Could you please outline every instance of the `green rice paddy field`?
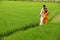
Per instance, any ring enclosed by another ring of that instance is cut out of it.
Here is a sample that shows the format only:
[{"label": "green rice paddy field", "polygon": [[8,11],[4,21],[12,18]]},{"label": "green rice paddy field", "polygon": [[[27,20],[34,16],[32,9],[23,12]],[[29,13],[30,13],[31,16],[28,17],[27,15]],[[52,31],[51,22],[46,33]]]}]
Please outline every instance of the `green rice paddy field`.
[{"label": "green rice paddy field", "polygon": [[[60,3],[58,2],[31,2],[17,1],[1,1],[0,4],[0,40],[60,40],[60,21],[54,22],[50,21],[56,16],[54,15],[59,15],[60,13]],[[49,23],[46,24],[42,26],[39,26],[40,18],[40,11],[42,7],[43,4],[46,4],[47,7],[49,12],[48,19],[49,17]],[[57,17],[56,20],[59,20],[57,18],[59,17]]]}]

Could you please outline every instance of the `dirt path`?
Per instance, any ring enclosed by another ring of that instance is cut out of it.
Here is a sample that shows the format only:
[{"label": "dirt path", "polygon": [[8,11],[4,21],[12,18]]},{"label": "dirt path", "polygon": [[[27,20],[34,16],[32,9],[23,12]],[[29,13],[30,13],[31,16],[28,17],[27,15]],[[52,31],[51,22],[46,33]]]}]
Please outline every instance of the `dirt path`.
[{"label": "dirt path", "polygon": [[60,20],[60,14],[56,15],[51,21],[52,22],[59,22]]}]

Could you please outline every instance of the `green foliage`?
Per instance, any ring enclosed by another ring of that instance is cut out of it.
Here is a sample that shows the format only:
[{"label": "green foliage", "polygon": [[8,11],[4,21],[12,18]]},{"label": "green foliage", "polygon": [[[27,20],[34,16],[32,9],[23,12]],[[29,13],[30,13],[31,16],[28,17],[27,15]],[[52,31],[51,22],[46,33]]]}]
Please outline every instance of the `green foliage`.
[{"label": "green foliage", "polygon": [[9,1],[7,0],[1,0],[4,1]]},{"label": "green foliage", "polygon": [[59,24],[57,23],[51,23],[47,24],[41,27],[40,26],[33,28],[31,28],[25,31],[19,31],[7,37],[4,37],[4,40],[59,40],[60,38],[60,22]]},{"label": "green foliage", "polygon": [[34,1],[32,0],[1,0],[4,1]]},{"label": "green foliage", "polygon": [[[37,23],[39,23],[39,19],[40,13],[39,13],[41,8],[44,3],[42,2],[43,3],[35,2],[2,2],[2,6],[0,10],[0,20],[1,18],[0,22],[0,26],[1,26],[0,30],[0,34],[2,34],[13,31],[13,30],[17,30],[19,28],[20,29],[26,26],[26,25],[30,25],[33,24],[33,25]],[[57,4],[59,3],[46,3],[48,10],[50,11],[49,18],[50,19],[53,15],[57,13],[57,12],[58,8],[57,10],[58,6]],[[52,7],[53,5],[53,9]],[[49,4],[49,5],[48,6],[48,4]],[[51,4],[52,4],[52,5],[51,6]],[[55,4],[57,5],[54,5]],[[52,12],[52,10],[53,10],[53,11]],[[52,15],[51,16],[51,14],[52,14]],[[3,29],[4,29],[4,30],[3,31]],[[2,31],[1,32],[1,30],[2,30]],[[56,12],[55,12],[55,11],[56,11]]]},{"label": "green foliage", "polygon": [[[3,36],[4,37],[4,40],[14,40],[16,38],[16,40],[20,40],[20,38],[21,38],[21,40],[23,40],[24,38],[25,40],[29,40],[30,39],[31,31],[30,31],[31,29],[26,32],[22,31],[23,30],[28,28],[30,28],[34,26],[39,25],[39,21],[40,21],[40,10],[41,10],[43,4],[46,4],[47,7],[49,11],[49,20],[51,20],[54,15],[58,14],[58,12],[60,12],[59,10],[60,10],[58,6],[59,6],[60,3],[54,3],[54,2],[46,2],[46,3],[43,2],[20,2],[20,1],[2,1],[2,4],[0,9],[0,37],[2,37]],[[39,32],[40,30],[38,26],[37,29],[35,28],[34,29],[32,28],[32,31],[33,33],[32,34],[34,34],[33,37],[31,36],[31,40],[34,40],[36,37],[37,36],[37,39],[36,40],[38,39],[39,40],[40,39],[39,36],[38,36],[41,33],[41,37],[44,34],[44,32],[43,33]],[[47,24],[45,25],[45,27],[48,25],[49,26],[51,25],[53,27],[55,24],[52,24],[53,25],[49,24],[49,25]],[[13,32],[14,34],[12,36],[8,36],[11,35]],[[36,32],[37,29],[39,30],[38,32]],[[21,33],[16,31],[21,31]],[[5,38],[4,36],[7,36],[7,38]],[[24,37],[28,38],[28,39],[25,39]],[[44,30],[44,29],[41,29],[41,31]],[[50,34],[49,35],[47,34],[45,35],[46,36],[46,35],[49,36]],[[15,31],[17,34],[15,35]],[[36,34],[34,34],[34,31]],[[19,36],[17,37],[18,34]],[[20,35],[22,36],[20,37]],[[48,39],[48,37],[46,39]],[[42,40],[44,40],[41,38]],[[46,30],[46,28],[45,29]],[[38,33],[38,35],[37,34]],[[53,36],[53,37],[55,37]],[[52,37],[51,38],[52,39]],[[55,4],[55,5],[54,4]],[[57,24],[58,25],[58,24]],[[48,27],[49,28],[49,27]],[[36,30],[35,30],[36,29]],[[56,30],[56,29],[55,29]],[[49,30],[50,31],[50,30]],[[52,31],[53,32],[53,31]],[[29,33],[30,33],[30,34]],[[19,35],[20,34],[20,35]],[[27,35],[28,34],[28,35]],[[53,34],[52,34],[53,35]],[[23,36],[22,35],[23,35]],[[25,35],[25,36],[24,35]],[[27,36],[26,35],[27,35]],[[29,36],[28,35],[29,35]],[[36,35],[36,36],[35,35]],[[35,36],[35,37],[34,37]],[[15,37],[15,38],[14,37]],[[16,37],[17,37],[17,38]],[[45,39],[45,38],[44,39]]]}]

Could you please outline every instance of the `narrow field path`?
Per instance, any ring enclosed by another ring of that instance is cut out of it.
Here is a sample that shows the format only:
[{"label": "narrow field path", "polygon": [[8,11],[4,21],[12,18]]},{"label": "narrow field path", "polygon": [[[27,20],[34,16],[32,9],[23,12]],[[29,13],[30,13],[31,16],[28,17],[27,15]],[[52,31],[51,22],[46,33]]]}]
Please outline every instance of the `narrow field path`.
[{"label": "narrow field path", "polygon": [[60,20],[60,13],[56,15],[51,21],[52,22],[59,22]]}]

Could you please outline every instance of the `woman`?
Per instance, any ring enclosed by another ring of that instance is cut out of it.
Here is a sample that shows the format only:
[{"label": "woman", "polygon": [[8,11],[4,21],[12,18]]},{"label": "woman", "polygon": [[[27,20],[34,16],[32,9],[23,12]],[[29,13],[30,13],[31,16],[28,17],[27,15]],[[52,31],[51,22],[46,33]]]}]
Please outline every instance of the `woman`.
[{"label": "woman", "polygon": [[48,13],[47,8],[44,8],[44,12],[42,16],[43,16],[43,22],[44,24],[48,22]]},{"label": "woman", "polygon": [[[40,13],[41,17],[39,26],[40,25],[44,25],[42,24],[47,23],[48,19],[48,15],[47,17],[48,13],[47,9],[45,5],[43,5],[43,6]],[[46,16],[46,14],[47,14],[47,15]],[[47,21],[46,22],[46,20],[47,20]]]}]

